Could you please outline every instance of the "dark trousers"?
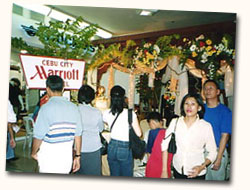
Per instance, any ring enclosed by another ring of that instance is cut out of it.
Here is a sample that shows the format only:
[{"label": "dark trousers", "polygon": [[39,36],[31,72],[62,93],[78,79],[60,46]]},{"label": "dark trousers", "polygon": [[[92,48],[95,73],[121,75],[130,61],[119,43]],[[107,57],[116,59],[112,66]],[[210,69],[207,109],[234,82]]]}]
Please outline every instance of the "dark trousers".
[{"label": "dark trousers", "polygon": [[81,167],[77,174],[90,175],[101,176],[101,156],[100,149],[94,152],[82,152],[81,155]]},{"label": "dark trousers", "polygon": [[188,176],[178,173],[173,167],[173,171],[174,173],[173,174],[175,179],[188,179],[201,180],[205,180],[205,175],[194,177],[196,178],[188,178]]}]

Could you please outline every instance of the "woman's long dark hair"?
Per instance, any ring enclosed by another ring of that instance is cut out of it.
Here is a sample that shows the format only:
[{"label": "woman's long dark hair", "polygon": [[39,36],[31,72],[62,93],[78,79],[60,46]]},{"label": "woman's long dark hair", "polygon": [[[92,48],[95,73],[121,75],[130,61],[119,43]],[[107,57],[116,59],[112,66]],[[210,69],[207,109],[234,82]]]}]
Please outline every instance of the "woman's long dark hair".
[{"label": "woman's long dark hair", "polygon": [[111,110],[111,112],[114,116],[117,113],[121,113],[123,110],[125,102],[125,91],[121,86],[117,85],[115,86],[111,89],[111,102],[110,106]]}]

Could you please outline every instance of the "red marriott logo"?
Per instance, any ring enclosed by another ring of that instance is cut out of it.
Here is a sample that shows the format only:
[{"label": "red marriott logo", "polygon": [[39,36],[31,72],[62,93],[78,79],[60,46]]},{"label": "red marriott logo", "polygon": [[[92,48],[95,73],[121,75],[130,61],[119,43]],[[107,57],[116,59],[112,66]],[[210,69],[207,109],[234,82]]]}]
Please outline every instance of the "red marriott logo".
[{"label": "red marriott logo", "polygon": [[53,75],[57,75],[64,79],[65,80],[79,80],[79,70],[77,69],[67,70],[69,71],[61,70],[56,70],[50,69],[46,72],[43,66],[40,66],[36,65],[35,68],[36,68],[36,72],[35,75],[31,76],[30,79],[31,80],[32,80],[37,77],[39,77],[41,79],[47,79],[48,76]]}]

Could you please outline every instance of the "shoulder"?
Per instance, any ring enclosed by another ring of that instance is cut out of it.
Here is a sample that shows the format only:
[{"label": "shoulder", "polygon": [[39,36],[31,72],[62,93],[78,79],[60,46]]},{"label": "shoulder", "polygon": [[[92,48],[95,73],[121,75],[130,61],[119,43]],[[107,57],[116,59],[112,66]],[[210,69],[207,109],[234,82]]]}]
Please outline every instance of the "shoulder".
[{"label": "shoulder", "polygon": [[220,108],[218,109],[220,109],[227,113],[231,113],[231,111],[228,107],[223,104],[220,103],[218,107]]},{"label": "shoulder", "polygon": [[102,112],[98,109],[92,106],[88,106],[90,107],[90,111],[91,109],[95,114],[100,115],[102,115]]},{"label": "shoulder", "polygon": [[109,109],[105,110],[103,113],[103,117],[107,117],[111,115],[112,115],[111,110]]},{"label": "shoulder", "polygon": [[201,119],[198,121],[199,125],[199,126],[208,128],[212,128],[211,124],[203,119]]},{"label": "shoulder", "polygon": [[220,112],[222,118],[223,116],[224,120],[225,118],[229,119],[232,118],[232,112],[228,107],[223,104],[220,103],[218,107],[218,111]]}]

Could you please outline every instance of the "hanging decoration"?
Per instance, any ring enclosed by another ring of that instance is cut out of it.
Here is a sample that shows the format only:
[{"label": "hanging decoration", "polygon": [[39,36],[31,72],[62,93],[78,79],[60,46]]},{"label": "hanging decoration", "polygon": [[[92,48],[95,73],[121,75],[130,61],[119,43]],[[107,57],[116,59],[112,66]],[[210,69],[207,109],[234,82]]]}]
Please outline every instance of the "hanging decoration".
[{"label": "hanging decoration", "polygon": [[[177,33],[173,35],[160,37],[155,44],[143,41],[141,45],[138,46],[134,41],[130,40],[126,41],[126,46],[122,48],[121,44],[112,44],[106,48],[102,45],[100,45],[90,65],[90,68],[100,67],[105,63],[109,63],[113,68],[131,75],[140,75],[144,73],[148,74],[148,87],[154,88],[155,73],[160,70],[166,67],[170,60],[173,60],[173,57],[178,57],[178,64],[176,64],[183,72],[190,71],[193,75],[202,79],[202,83],[209,78],[214,79],[222,73],[218,72],[221,67],[220,60],[222,55],[230,60],[232,68],[234,64],[235,51],[231,48],[229,48],[228,38],[224,36],[220,43],[218,45],[209,38],[201,35],[192,40],[185,38],[182,39],[183,41],[182,45],[177,46],[176,40],[181,39]],[[129,105],[133,104],[132,98],[134,90],[134,81],[129,80]],[[177,85],[176,77],[172,77],[170,87],[175,89]],[[176,72],[176,68],[172,70]]]},{"label": "hanging decoration", "polygon": [[[113,68],[131,75],[129,82],[130,99],[129,105],[132,106],[134,89],[134,81],[135,75],[140,75],[145,74],[149,77],[148,87],[154,90],[155,84],[156,72],[161,70],[166,67],[173,56],[177,56],[179,61],[178,65],[190,71],[190,72],[204,81],[208,78],[216,79],[218,76],[227,74],[227,81],[231,80],[232,73],[234,69],[235,59],[235,52],[233,42],[230,35],[224,35],[219,42],[202,34],[195,39],[181,38],[179,34],[172,34],[174,35],[163,36],[157,39],[155,43],[143,41],[141,45],[136,44],[133,40],[127,40],[124,48],[120,43],[110,45],[105,48],[102,44],[95,48],[95,53],[90,62],[86,64],[86,70],[98,68],[104,66],[109,68],[110,75],[109,82],[109,90],[115,82],[113,76]],[[20,38],[12,38],[12,47],[21,50],[26,50],[28,54],[48,56],[52,56],[75,59],[88,59],[88,52],[92,51],[93,47],[90,40],[95,34],[97,30],[97,25],[91,25],[88,27],[81,29],[78,26],[83,19],[80,17],[73,21],[68,20],[65,22],[56,21],[50,22],[48,27],[40,22],[36,35],[44,46],[44,48],[35,48],[30,46]],[[221,69],[223,65],[222,60],[226,60],[226,64],[231,68],[226,70]],[[176,81],[172,78],[170,86],[173,87],[177,85]],[[231,83],[226,82],[228,89]]]},{"label": "hanging decoration", "polygon": [[227,62],[232,68],[234,67],[235,51],[232,47],[229,47],[230,38],[228,34],[222,37],[221,41],[217,44],[210,39],[212,38],[206,37],[202,34],[197,37],[194,40],[190,40],[186,38],[183,38],[184,45],[183,46],[183,54],[185,55],[186,59],[180,63],[183,67],[187,62],[191,62],[188,59],[194,60],[195,68],[203,71],[203,75],[205,73],[206,77],[212,79],[216,79],[217,75],[220,73],[216,72],[220,69],[221,65],[220,61],[223,60],[227,60]]}]

